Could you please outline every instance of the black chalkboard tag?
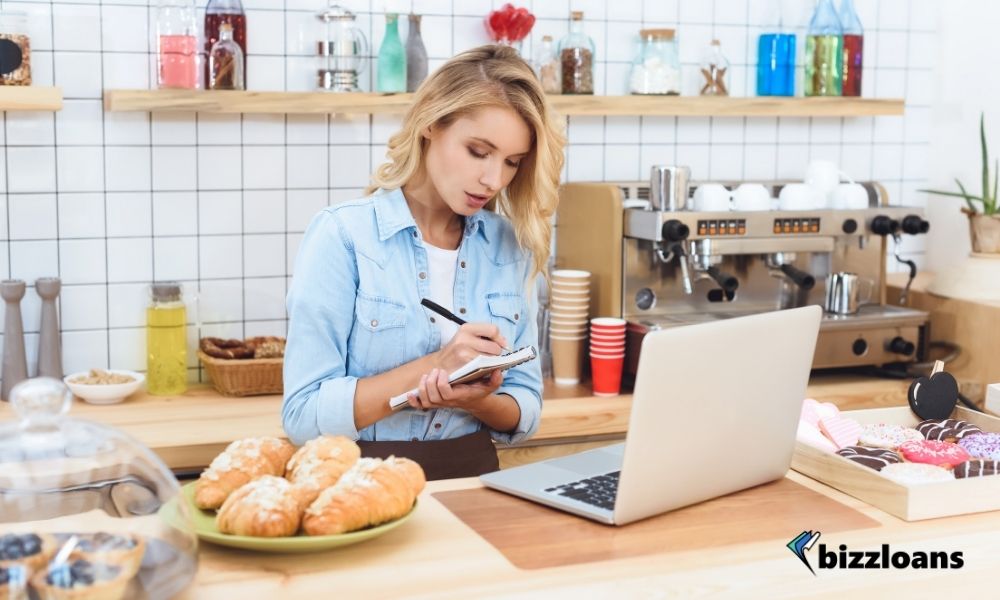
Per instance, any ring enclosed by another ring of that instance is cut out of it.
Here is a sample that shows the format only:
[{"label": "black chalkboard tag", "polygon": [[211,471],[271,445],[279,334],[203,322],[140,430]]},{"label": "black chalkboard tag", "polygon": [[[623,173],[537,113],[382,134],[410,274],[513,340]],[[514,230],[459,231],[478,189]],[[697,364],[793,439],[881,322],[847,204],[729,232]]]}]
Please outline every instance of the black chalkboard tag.
[{"label": "black chalkboard tag", "polygon": [[958,384],[952,375],[943,371],[944,365],[943,361],[936,361],[933,369],[929,377],[922,377],[913,381],[908,390],[908,401],[912,411],[923,420],[932,419],[937,420],[949,418],[957,404],[959,391]]}]

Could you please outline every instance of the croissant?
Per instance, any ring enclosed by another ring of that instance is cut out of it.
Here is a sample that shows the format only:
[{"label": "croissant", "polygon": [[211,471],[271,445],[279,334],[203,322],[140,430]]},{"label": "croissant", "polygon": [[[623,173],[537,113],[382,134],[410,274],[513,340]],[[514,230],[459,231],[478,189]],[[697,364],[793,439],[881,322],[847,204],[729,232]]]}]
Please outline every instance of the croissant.
[{"label": "croissant", "polygon": [[272,437],[262,437],[234,441],[221,453],[201,475],[195,487],[195,504],[200,509],[218,509],[232,492],[249,482],[263,475],[280,475],[284,473],[285,465],[296,449],[289,442]]},{"label": "croissant", "polygon": [[412,460],[390,456],[387,460],[372,458],[362,458],[331,487],[325,489],[305,511],[302,524],[306,535],[331,535],[349,532],[380,524],[403,516],[410,511],[417,496],[422,490],[426,482],[422,468]]},{"label": "croissant", "polygon": [[338,479],[356,463],[360,456],[360,449],[354,441],[344,436],[322,436],[306,442],[292,457],[286,468],[285,476],[292,483],[299,500],[300,506],[303,510],[313,502],[322,490],[336,483]]},{"label": "croissant", "polygon": [[220,532],[228,534],[259,537],[282,537],[294,535],[298,530],[301,520],[302,513],[291,484],[285,479],[279,476],[265,475],[239,488],[228,497],[216,516],[216,525]]}]

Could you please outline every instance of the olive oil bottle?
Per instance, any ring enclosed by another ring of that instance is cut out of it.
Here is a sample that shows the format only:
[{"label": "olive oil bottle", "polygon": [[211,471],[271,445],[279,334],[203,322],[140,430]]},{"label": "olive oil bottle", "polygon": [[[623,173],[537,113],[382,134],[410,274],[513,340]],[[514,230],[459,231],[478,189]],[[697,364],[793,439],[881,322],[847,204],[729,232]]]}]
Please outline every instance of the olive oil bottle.
[{"label": "olive oil bottle", "polygon": [[187,390],[187,378],[186,310],[181,295],[181,285],[176,282],[162,282],[151,285],[151,300],[147,310],[147,389],[150,394],[157,395],[180,394]]}]

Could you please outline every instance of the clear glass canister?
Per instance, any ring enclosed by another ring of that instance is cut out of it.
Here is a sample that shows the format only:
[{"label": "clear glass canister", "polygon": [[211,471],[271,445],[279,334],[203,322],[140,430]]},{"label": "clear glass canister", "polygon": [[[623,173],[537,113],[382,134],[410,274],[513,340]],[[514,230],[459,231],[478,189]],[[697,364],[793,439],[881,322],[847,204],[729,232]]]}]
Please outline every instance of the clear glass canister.
[{"label": "clear glass canister", "polygon": [[62,382],[48,377],[22,381],[11,392],[10,402],[18,420],[0,423],[0,598],[119,599],[146,598],[156,600],[177,597],[192,582],[197,569],[197,540],[188,503],[182,499],[179,483],[162,461],[146,447],[119,430],[90,421],[67,417],[72,397]]},{"label": "clear glass canister", "polygon": [[319,89],[340,92],[359,92],[358,75],[364,70],[368,57],[368,46],[367,39],[357,24],[355,14],[336,3],[330,3],[327,9],[317,15],[321,25],[317,45],[319,60],[317,72],[317,85]]},{"label": "clear glass canister", "polygon": [[159,395],[183,394],[187,387],[187,355],[186,308],[182,299],[180,283],[175,282],[153,283],[150,289],[150,303],[147,308],[147,389],[150,394]]},{"label": "clear glass canister", "polygon": [[542,39],[541,43],[537,51],[535,61],[535,68],[536,74],[540,81],[543,89],[547,93],[558,94],[562,91],[560,79],[560,63],[554,45],[552,36],[545,35]]},{"label": "clear glass canister", "polygon": [[30,41],[27,29],[27,17],[25,13],[5,10],[0,12],[0,85],[26,86],[31,84],[31,58]]},{"label": "clear glass canister", "polygon": [[562,83],[561,88],[563,94],[594,94],[594,76],[595,46],[593,41],[583,30],[583,12],[574,10],[571,14],[570,32],[559,42],[559,52],[561,76]]},{"label": "clear glass canister", "polygon": [[680,95],[680,67],[674,29],[642,29],[640,33],[641,45],[630,70],[630,93],[637,94]]}]

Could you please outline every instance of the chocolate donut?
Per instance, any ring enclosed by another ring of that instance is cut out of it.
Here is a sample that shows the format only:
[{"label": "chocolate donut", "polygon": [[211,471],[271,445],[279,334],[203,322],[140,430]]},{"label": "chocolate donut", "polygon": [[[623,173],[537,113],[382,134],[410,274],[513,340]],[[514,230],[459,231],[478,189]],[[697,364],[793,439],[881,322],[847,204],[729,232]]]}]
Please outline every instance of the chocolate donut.
[{"label": "chocolate donut", "polygon": [[934,440],[909,441],[900,445],[898,449],[900,455],[909,462],[929,464],[947,468],[951,468],[970,459],[970,454],[960,446],[954,443]]},{"label": "chocolate donut", "polygon": [[962,420],[952,419],[945,419],[941,420],[924,420],[916,426],[916,430],[920,432],[927,440],[951,441],[959,440],[968,435],[982,433],[982,430],[977,426]]},{"label": "chocolate donut", "polygon": [[954,468],[954,476],[957,478],[965,478],[976,477],[1000,474],[1000,461],[983,459],[973,459],[960,464]]},{"label": "chocolate donut", "polygon": [[958,441],[958,444],[968,452],[973,457],[994,460],[1000,460],[1000,434],[996,433],[981,433],[977,434],[971,434]]},{"label": "chocolate donut", "polygon": [[859,446],[848,446],[837,451],[836,453],[843,457],[880,472],[887,465],[901,462],[899,455],[892,451],[878,448],[870,448]]}]

